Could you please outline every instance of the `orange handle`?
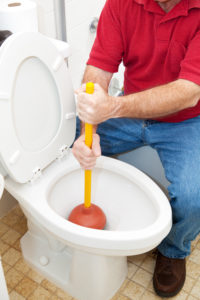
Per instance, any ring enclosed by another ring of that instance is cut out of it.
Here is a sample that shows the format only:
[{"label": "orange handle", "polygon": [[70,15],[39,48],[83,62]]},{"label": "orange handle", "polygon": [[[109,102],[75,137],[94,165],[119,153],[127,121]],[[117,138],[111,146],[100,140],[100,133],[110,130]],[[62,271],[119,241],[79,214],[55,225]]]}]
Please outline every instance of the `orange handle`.
[{"label": "orange handle", "polygon": [[[91,170],[85,170],[85,191],[84,206],[86,207],[90,207],[91,205],[91,177],[92,173]],[[85,123],[85,143],[90,149],[92,146],[92,138],[93,128],[92,124]],[[95,93],[94,92],[94,83],[90,82],[86,83],[86,93],[91,94]]]}]

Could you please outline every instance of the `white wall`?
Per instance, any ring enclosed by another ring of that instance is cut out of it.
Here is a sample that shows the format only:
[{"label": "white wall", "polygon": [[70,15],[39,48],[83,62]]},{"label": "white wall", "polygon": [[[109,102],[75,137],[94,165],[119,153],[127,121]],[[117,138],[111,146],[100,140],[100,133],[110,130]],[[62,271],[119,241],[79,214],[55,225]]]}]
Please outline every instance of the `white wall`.
[{"label": "white wall", "polygon": [[72,49],[72,54],[69,60],[69,68],[71,75],[74,88],[78,88],[80,86],[81,82],[87,59],[88,59],[90,50],[93,44],[95,37],[96,33],[90,31],[90,25],[94,18],[99,18],[100,13],[104,5],[106,0],[65,0],[66,29],[67,42],[68,42]]}]

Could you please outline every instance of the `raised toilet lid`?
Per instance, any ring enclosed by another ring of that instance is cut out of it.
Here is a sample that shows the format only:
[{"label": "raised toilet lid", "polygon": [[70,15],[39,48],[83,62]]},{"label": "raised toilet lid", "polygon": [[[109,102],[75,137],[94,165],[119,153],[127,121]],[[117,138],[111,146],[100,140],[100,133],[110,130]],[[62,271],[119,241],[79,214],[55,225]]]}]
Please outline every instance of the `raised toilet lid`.
[{"label": "raised toilet lid", "polygon": [[56,159],[63,150],[71,145],[75,136],[75,109],[74,94],[71,81],[67,67],[63,56],[49,39],[39,33],[16,33],[11,36],[5,41],[0,49],[0,162],[10,176],[17,182],[24,183],[33,178],[35,173],[43,169]]}]

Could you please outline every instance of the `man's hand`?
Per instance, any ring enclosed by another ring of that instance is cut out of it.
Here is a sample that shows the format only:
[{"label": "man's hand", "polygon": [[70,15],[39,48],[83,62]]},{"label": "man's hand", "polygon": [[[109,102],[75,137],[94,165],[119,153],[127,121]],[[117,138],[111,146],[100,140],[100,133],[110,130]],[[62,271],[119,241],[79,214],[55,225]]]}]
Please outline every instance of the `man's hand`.
[{"label": "man's hand", "polygon": [[78,100],[78,104],[77,106],[79,118],[85,123],[96,124],[98,124],[109,119],[113,117],[114,113],[116,110],[116,102],[114,101],[114,97],[109,96],[105,91],[99,84],[95,84],[95,89],[93,94],[86,94],[85,90],[87,85],[83,84],[76,92],[78,96],[77,98]]},{"label": "man's hand", "polygon": [[93,134],[93,141],[91,150],[88,146],[85,145],[85,134],[82,134],[75,142],[72,149],[73,154],[80,164],[82,168],[87,169],[91,169],[95,166],[96,160],[101,154],[100,141],[99,135],[97,134]]}]

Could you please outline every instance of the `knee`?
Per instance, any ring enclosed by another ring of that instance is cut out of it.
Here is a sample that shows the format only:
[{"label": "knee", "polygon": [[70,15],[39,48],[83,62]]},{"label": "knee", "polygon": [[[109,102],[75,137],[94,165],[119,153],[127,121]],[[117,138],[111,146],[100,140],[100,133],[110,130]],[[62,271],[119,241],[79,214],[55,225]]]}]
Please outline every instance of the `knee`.
[{"label": "knee", "polygon": [[198,216],[200,219],[200,184],[199,184],[192,182],[183,182],[179,181],[175,186],[175,184],[170,187],[169,188],[169,192],[171,199],[171,204],[174,215],[176,215],[180,218],[183,219],[185,218]]}]

